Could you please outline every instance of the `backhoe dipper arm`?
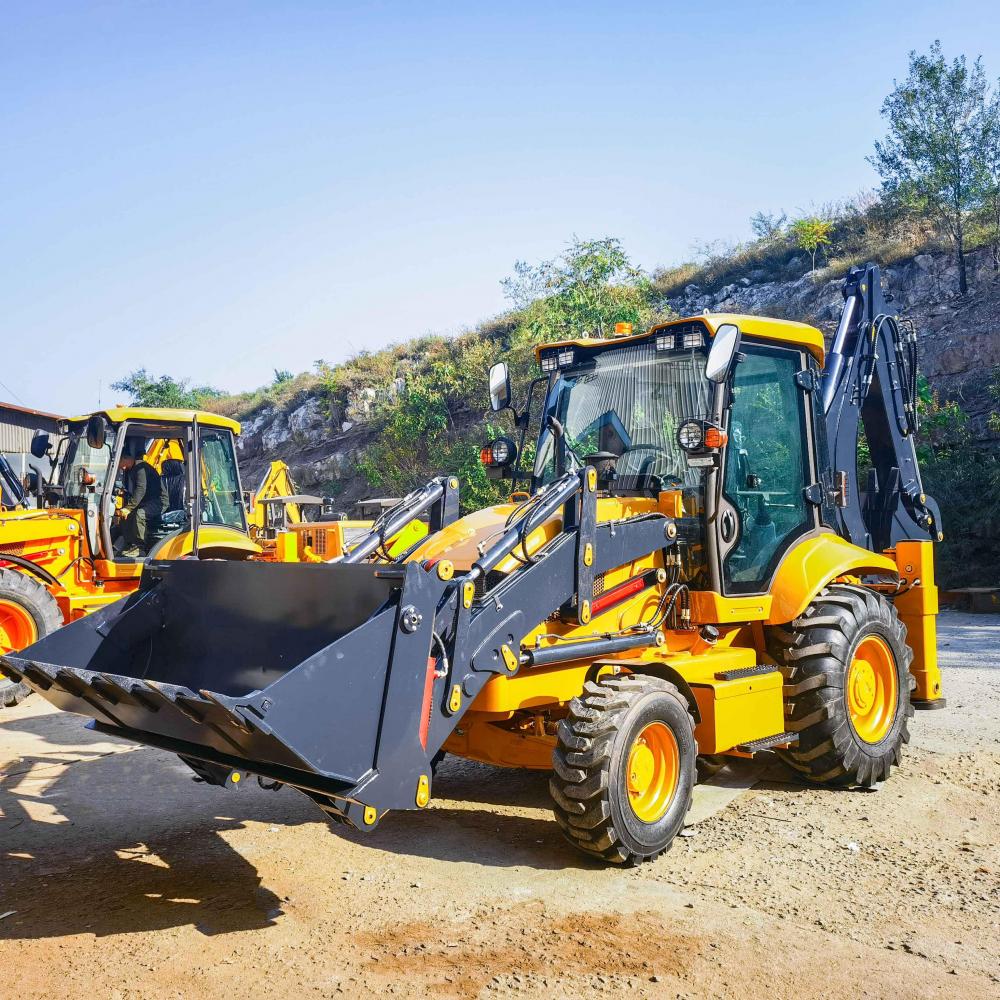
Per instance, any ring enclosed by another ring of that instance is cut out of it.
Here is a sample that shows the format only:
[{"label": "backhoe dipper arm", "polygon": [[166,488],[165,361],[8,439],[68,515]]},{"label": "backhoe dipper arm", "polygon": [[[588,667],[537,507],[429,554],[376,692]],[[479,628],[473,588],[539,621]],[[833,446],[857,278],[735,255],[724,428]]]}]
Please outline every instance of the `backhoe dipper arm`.
[{"label": "backhoe dipper arm", "polygon": [[[941,516],[936,502],[923,492],[916,451],[916,334],[912,327],[904,329],[883,293],[879,266],[870,263],[850,270],[843,288],[845,304],[824,373],[822,395],[831,466],[838,486],[837,531],[856,545],[880,552],[903,540],[941,539]],[[863,492],[857,471],[859,431],[863,426],[872,465]]]}]

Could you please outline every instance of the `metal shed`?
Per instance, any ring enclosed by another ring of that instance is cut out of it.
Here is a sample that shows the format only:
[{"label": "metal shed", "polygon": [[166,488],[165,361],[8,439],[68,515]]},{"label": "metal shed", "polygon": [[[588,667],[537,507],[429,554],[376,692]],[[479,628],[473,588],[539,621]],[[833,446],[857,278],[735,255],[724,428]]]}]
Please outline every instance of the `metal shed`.
[{"label": "metal shed", "polygon": [[0,401],[0,452],[6,455],[17,473],[22,476],[30,459],[30,443],[35,430],[41,429],[52,434],[54,443],[59,435],[59,424],[64,418],[54,414]]}]

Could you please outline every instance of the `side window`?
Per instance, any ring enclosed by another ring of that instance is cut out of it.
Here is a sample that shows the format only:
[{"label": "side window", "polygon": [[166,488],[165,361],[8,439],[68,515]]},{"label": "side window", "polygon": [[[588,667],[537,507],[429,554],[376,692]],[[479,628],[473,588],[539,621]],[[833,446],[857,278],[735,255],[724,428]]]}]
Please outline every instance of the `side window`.
[{"label": "side window", "polygon": [[795,376],[802,366],[799,352],[745,345],[745,360],[736,367],[724,478],[724,493],[737,512],[739,527],[738,543],[729,551],[724,562],[724,586],[728,593],[758,593],[764,590],[788,543],[813,526],[813,511],[803,492],[810,480],[803,392],[795,385]]},{"label": "side window", "polygon": [[230,431],[212,430],[201,430],[200,441],[203,496],[203,522],[231,527],[240,530],[246,530],[245,518],[236,460]]}]

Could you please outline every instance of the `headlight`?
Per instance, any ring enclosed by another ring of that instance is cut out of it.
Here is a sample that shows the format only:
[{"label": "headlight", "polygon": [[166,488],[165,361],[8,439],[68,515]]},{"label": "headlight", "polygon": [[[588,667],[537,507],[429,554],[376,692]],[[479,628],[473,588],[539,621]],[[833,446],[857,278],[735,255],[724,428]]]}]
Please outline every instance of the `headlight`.
[{"label": "headlight", "polygon": [[491,450],[493,463],[499,465],[504,465],[508,464],[512,456],[510,447],[508,442],[502,438],[493,443]]},{"label": "headlight", "polygon": [[481,463],[488,468],[504,467],[512,464],[517,456],[517,447],[510,438],[502,437],[495,440],[488,445],[481,449],[480,456]]},{"label": "headlight", "polygon": [[727,434],[719,427],[711,422],[695,419],[688,419],[681,423],[677,432],[677,441],[681,448],[687,452],[718,450],[725,446],[728,439]]},{"label": "headlight", "polygon": [[693,451],[702,447],[704,440],[704,428],[702,422],[697,420],[686,420],[678,427],[677,437],[680,447],[685,451]]}]

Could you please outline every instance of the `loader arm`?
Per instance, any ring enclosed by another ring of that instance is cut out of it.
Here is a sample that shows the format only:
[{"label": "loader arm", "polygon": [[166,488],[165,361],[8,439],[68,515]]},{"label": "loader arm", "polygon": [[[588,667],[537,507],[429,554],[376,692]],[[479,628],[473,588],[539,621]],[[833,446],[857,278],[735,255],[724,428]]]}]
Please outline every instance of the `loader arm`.
[{"label": "loader arm", "polygon": [[[915,443],[916,422],[916,333],[912,326],[903,327],[882,290],[880,268],[871,263],[851,270],[844,284],[845,305],[823,377],[822,398],[833,480],[826,485],[837,497],[836,527],[842,536],[859,546],[879,553],[904,540],[940,540],[942,528],[938,504],[923,491]],[[859,433],[863,428],[873,464],[865,483],[859,482],[858,457]]]}]

